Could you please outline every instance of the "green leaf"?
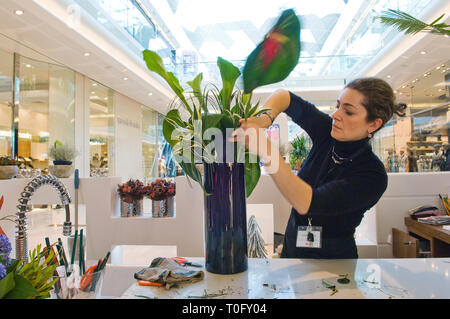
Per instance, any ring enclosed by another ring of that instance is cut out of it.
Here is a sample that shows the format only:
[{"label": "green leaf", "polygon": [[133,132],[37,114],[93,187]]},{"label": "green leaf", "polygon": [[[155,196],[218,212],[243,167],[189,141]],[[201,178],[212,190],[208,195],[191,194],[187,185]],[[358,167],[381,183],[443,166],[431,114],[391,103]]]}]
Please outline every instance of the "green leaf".
[{"label": "green leaf", "polygon": [[191,81],[187,81],[186,83],[192,88],[194,96],[196,97],[199,103],[200,108],[203,108],[204,111],[207,112],[207,110],[205,110],[205,105],[204,100],[201,89],[201,83],[203,79],[203,75],[204,74],[200,73]]},{"label": "green leaf", "polygon": [[248,159],[248,154],[246,154],[245,171],[246,193],[246,197],[248,198],[251,194],[256,186],[258,182],[260,177],[260,172],[259,159],[258,157],[257,163],[250,163]]},{"label": "green leaf", "polygon": [[250,93],[257,87],[274,83],[284,80],[297,65],[300,54],[300,22],[292,9],[284,10],[277,22],[267,34],[264,39],[248,57],[243,71],[244,89],[244,94]]},{"label": "green leaf", "polygon": [[183,103],[190,114],[192,114],[192,110],[186,100],[183,94],[184,91],[179,82],[179,81],[172,72],[167,72],[165,68],[162,60],[160,56],[156,52],[149,50],[143,50],[143,57],[149,70],[154,72],[160,75],[169,85],[174,92]]},{"label": "green leaf", "polygon": [[18,267],[22,261],[23,260],[12,259],[10,265],[7,267],[6,268],[7,273],[8,273],[12,272],[15,273]]},{"label": "green leaf", "polygon": [[350,280],[349,279],[345,277],[346,278],[341,278],[337,279],[337,282],[341,284],[346,284],[350,283]]},{"label": "green leaf", "polygon": [[209,113],[211,114],[202,114],[202,128],[203,134],[207,129],[212,128],[219,128],[220,130],[220,123],[222,119],[223,115],[222,114],[218,114],[212,113],[214,114]]},{"label": "green leaf", "polygon": [[177,141],[172,140],[172,134],[174,130],[175,130],[177,126],[181,127],[185,127],[185,123],[183,122],[177,109],[173,109],[168,112],[165,117],[163,123],[163,135],[167,142],[173,147],[173,145],[179,142]]},{"label": "green leaf", "polygon": [[4,278],[0,280],[0,299],[1,299],[11,291],[15,288],[14,274],[13,272],[9,272]]},{"label": "green leaf", "polygon": [[230,108],[231,98],[236,80],[240,75],[241,73],[238,68],[228,61],[218,56],[217,63],[218,67],[219,67],[222,80],[222,89],[220,94],[221,98],[222,106],[225,110]]},{"label": "green leaf", "polygon": [[450,26],[444,23],[436,24],[445,14],[434,20],[430,25],[414,17],[407,13],[400,10],[389,9],[382,12],[382,15],[376,18],[380,19],[382,23],[383,23],[389,26],[395,26],[399,31],[403,31],[407,34],[416,34],[420,32],[425,31],[432,33],[446,35],[450,35],[450,30],[447,30]]},{"label": "green leaf", "polygon": [[37,294],[38,292],[33,286],[30,282],[30,281],[20,275],[16,274],[14,276],[15,286],[13,290],[8,293],[5,297],[5,299],[25,299],[33,296]]}]

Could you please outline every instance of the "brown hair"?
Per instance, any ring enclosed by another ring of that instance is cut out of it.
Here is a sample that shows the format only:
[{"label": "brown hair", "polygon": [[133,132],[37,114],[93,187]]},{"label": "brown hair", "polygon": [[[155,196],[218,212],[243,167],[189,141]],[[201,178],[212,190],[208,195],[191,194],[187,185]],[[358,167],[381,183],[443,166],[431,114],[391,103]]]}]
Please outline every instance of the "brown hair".
[{"label": "brown hair", "polygon": [[400,116],[404,116],[407,105],[403,103],[396,103],[396,97],[390,85],[385,81],[381,79],[373,77],[366,78],[362,78],[356,79],[347,84],[344,88],[350,88],[356,90],[366,97],[362,103],[366,109],[368,114],[367,117],[367,121],[370,122],[378,118],[381,118],[383,123],[375,132],[380,129],[393,117],[394,113]]}]

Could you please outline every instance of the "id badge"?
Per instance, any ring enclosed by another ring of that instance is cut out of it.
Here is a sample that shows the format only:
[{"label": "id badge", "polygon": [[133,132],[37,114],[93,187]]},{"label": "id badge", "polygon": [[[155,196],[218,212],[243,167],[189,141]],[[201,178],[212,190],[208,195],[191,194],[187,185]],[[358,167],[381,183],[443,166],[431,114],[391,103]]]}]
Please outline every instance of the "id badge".
[{"label": "id badge", "polygon": [[296,247],[307,248],[321,248],[321,240],[322,226],[299,226],[297,236]]}]

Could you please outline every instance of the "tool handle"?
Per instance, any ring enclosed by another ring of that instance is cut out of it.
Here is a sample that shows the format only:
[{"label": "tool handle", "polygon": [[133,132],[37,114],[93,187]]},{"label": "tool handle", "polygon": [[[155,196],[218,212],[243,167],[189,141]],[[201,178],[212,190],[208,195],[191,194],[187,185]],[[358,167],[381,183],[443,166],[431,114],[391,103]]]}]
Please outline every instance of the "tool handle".
[{"label": "tool handle", "polygon": [[79,170],[77,169],[75,169],[74,178],[74,185],[75,189],[78,189],[79,187]]}]

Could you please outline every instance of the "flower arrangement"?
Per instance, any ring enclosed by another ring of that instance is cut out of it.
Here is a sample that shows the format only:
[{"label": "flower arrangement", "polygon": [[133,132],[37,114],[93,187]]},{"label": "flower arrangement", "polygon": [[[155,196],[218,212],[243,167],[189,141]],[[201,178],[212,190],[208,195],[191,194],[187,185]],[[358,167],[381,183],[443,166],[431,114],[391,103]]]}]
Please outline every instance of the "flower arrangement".
[{"label": "flower arrangement", "polygon": [[152,186],[146,185],[142,181],[131,179],[125,183],[118,185],[117,191],[120,197],[124,202],[131,203],[135,200],[141,200],[146,195],[150,193],[151,187]]},{"label": "flower arrangement", "polygon": [[151,183],[150,187],[150,191],[147,195],[148,198],[158,201],[159,200],[163,200],[171,197],[175,195],[175,183],[173,183],[167,180],[161,179],[157,179],[156,181]]},{"label": "flower arrangement", "polygon": [[62,143],[57,140],[56,140],[52,147],[50,147],[49,152],[50,157],[52,157],[55,161],[68,162],[72,162],[72,160],[76,157],[77,153],[77,152],[74,148]]},{"label": "flower arrangement", "polygon": [[[300,54],[300,23],[293,9],[284,10],[276,23],[265,36],[263,40],[248,57],[242,72],[244,89],[235,89],[235,84],[242,71],[225,59],[218,57],[217,62],[222,81],[222,89],[213,86],[212,90],[205,87],[202,92],[203,73],[198,74],[192,81],[186,82],[192,90],[187,97],[177,77],[173,73],[166,70],[162,59],[156,52],[149,50],[143,50],[143,57],[149,70],[158,74],[165,80],[177,97],[182,110],[188,113],[189,119],[182,117],[179,109],[173,108],[166,114],[163,124],[163,135],[170,145],[176,160],[187,176],[199,183],[206,193],[201,174],[195,164],[194,157],[203,156],[205,162],[216,162],[219,156],[217,150],[210,150],[210,146],[212,139],[205,136],[205,131],[212,128],[221,131],[224,137],[228,129],[235,130],[240,124],[239,120],[257,116],[268,109],[259,109],[259,102],[252,106],[251,98],[253,90],[260,86],[274,83],[284,80],[297,65]],[[249,151],[241,148],[233,155],[242,161],[242,154],[245,154],[245,171],[246,197],[250,196],[260,177],[259,159],[250,156]],[[187,144],[191,146],[184,147]]]},{"label": "flower arrangement", "polygon": [[[51,263],[54,257],[54,250],[46,249],[42,251],[40,244],[31,252],[29,252],[29,260],[26,262],[23,260],[10,259],[10,254],[12,249],[11,244],[7,236],[0,228],[0,299],[41,299],[50,297],[49,293],[58,279],[51,280],[57,265]],[[9,218],[12,216],[5,216],[0,220],[5,220],[16,221]],[[2,196],[0,200],[0,210],[5,198]]]}]

